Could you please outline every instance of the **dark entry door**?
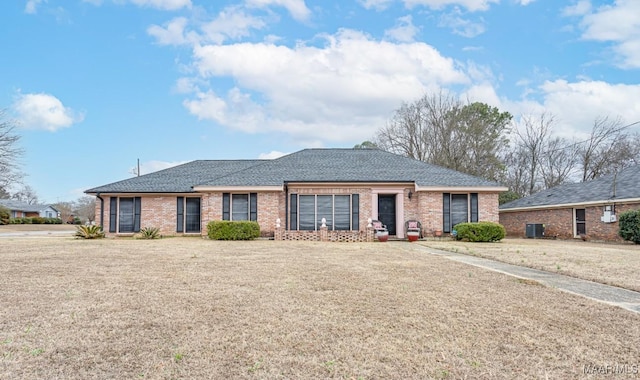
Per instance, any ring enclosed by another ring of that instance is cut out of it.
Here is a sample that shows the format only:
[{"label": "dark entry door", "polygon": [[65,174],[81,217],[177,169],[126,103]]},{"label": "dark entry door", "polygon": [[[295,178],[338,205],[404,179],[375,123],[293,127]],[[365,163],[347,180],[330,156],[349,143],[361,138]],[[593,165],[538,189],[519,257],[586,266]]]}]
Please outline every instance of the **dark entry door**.
[{"label": "dark entry door", "polygon": [[390,195],[378,195],[378,218],[382,223],[386,225],[390,235],[396,235],[396,197],[395,193]]},{"label": "dark entry door", "polygon": [[585,209],[575,209],[576,225],[576,233],[578,236],[581,235],[585,235],[586,233],[586,214]]}]

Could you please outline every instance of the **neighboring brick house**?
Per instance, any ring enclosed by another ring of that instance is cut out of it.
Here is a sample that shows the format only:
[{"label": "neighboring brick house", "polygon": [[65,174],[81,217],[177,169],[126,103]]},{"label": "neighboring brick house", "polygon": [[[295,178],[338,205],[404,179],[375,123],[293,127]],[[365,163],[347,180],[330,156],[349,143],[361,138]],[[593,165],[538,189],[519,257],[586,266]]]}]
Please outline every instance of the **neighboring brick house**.
[{"label": "neighboring brick house", "polygon": [[588,182],[564,184],[505,204],[500,206],[500,223],[504,225],[509,236],[525,236],[526,224],[545,224],[545,236],[555,236],[561,238],[578,238],[582,235],[594,240],[619,241],[617,216],[623,212],[634,209],[640,209],[640,164],[622,170],[614,174],[607,175]]},{"label": "neighboring brick house", "polygon": [[[97,219],[109,236],[134,234],[142,227],[158,227],[164,235],[198,234],[206,235],[206,223],[216,220],[254,220],[259,223],[263,236],[273,236],[277,239],[355,241],[367,240],[368,219],[379,219],[386,224],[391,236],[404,237],[405,220],[418,219],[426,235],[438,230],[449,233],[454,224],[464,221],[498,221],[498,194],[506,189],[493,182],[383,151],[371,149],[307,149],[272,160],[200,160],[141,176],[87,190],[86,194],[97,195]],[[321,221],[324,217],[327,231],[322,234]]]},{"label": "neighboring brick house", "polygon": [[52,218],[56,218],[59,214],[57,210],[50,205],[33,204],[9,199],[0,199],[0,206],[3,206],[9,209],[11,218],[35,217]]}]

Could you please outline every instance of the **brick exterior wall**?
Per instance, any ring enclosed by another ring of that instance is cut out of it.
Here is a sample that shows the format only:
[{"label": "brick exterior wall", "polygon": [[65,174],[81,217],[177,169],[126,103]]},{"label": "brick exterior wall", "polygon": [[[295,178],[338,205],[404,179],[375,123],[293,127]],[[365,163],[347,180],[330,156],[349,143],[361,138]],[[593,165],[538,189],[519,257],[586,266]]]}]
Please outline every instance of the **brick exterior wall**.
[{"label": "brick exterior wall", "polygon": [[[571,239],[575,237],[574,232],[574,207],[571,208],[565,208],[525,211],[506,212],[502,211],[499,215],[499,221],[505,227],[508,236],[517,237],[526,237],[526,224],[531,223],[545,224],[545,236],[550,237],[555,236],[562,239]],[[601,241],[623,241],[618,235],[619,222],[607,223],[601,221],[604,209],[604,204],[595,206],[575,207],[576,209],[585,208],[585,226],[587,239]],[[633,203],[629,204],[615,204],[615,214],[619,215],[625,211],[639,209],[640,203]]]},{"label": "brick exterior wall", "polygon": [[[141,196],[141,227],[158,227],[163,236],[184,235],[176,232],[177,219],[177,196],[201,198],[201,236],[207,236],[207,223],[214,220],[222,220],[222,191],[196,194],[151,195],[137,194],[126,195],[126,197]],[[359,216],[359,231],[328,231],[326,241],[369,241],[369,233],[367,229],[368,219],[373,217],[373,193],[371,187],[357,186],[334,187],[322,186],[311,187],[303,186],[290,186],[287,193],[330,195],[359,194],[360,205]],[[407,187],[398,197],[403,196],[404,220],[417,220],[421,222],[424,236],[433,236],[437,230],[442,230],[443,216],[442,192],[415,192],[413,188]],[[257,192],[258,202],[257,220],[263,237],[274,237],[276,232],[276,220],[280,219],[283,229],[288,218],[286,214],[288,198],[286,192]],[[479,193],[479,217],[481,221],[491,221],[498,222],[498,193]],[[96,218],[99,222],[102,211],[104,229],[108,236],[117,235],[108,232],[110,219],[110,196],[104,196],[104,210],[100,209],[101,202],[96,202]],[[281,238],[285,240],[311,240],[318,239],[318,232],[298,231],[284,231]],[[408,195],[411,190],[413,197],[409,200]]]}]

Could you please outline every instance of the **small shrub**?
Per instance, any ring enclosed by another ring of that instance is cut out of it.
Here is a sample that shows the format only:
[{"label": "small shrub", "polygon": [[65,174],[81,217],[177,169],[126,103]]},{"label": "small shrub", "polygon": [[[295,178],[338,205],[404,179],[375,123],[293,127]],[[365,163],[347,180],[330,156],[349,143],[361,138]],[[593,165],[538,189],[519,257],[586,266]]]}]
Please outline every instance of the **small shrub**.
[{"label": "small shrub", "polygon": [[140,231],[136,237],[140,239],[157,239],[161,238],[160,229],[155,227],[145,227],[140,230]]},{"label": "small shrub", "polygon": [[76,230],[75,237],[85,239],[95,239],[104,238],[105,234],[101,226],[95,225],[77,225]]},{"label": "small shrub", "polygon": [[32,224],[44,224],[45,222],[45,218],[38,216],[32,218]]},{"label": "small shrub", "polygon": [[208,237],[213,240],[251,240],[260,237],[260,228],[257,222],[247,221],[212,221],[207,224]]},{"label": "small shrub", "polygon": [[32,224],[32,218],[30,217],[25,217],[21,218],[22,220],[22,224]]},{"label": "small shrub", "polygon": [[10,218],[9,220],[9,224],[21,224],[22,222],[21,218]]},{"label": "small shrub", "polygon": [[3,206],[0,206],[0,225],[3,225],[10,224],[10,210],[7,208]]},{"label": "small shrub", "polygon": [[456,240],[463,240],[471,242],[493,242],[502,240],[507,235],[504,227],[498,223],[490,222],[479,222],[477,223],[463,223],[457,224],[454,228],[457,232],[456,237],[455,235]]},{"label": "small shrub", "polygon": [[636,210],[631,210],[620,214],[619,219],[619,228],[618,235],[625,240],[634,242],[636,244],[640,244],[640,209]]}]

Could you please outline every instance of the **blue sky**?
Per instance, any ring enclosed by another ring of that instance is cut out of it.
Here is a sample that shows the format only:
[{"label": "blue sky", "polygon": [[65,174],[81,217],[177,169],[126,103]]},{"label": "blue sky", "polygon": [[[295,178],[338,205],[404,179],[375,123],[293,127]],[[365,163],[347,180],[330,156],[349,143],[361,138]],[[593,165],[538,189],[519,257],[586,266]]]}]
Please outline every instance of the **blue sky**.
[{"label": "blue sky", "polygon": [[0,105],[18,124],[25,156],[21,159],[26,181],[44,202],[74,200],[89,188],[130,177],[139,158],[143,174],[183,162],[199,159],[269,158],[310,147],[349,147],[371,138],[403,102],[411,102],[426,93],[449,90],[464,99],[485,102],[517,117],[548,112],[556,117],[555,134],[571,137],[584,135],[598,116],[620,117],[625,123],[640,122],[640,0],[597,1],[515,0],[261,0],[230,1],[172,0],[13,0],[0,3],[0,41],[4,51],[0,60]]}]

